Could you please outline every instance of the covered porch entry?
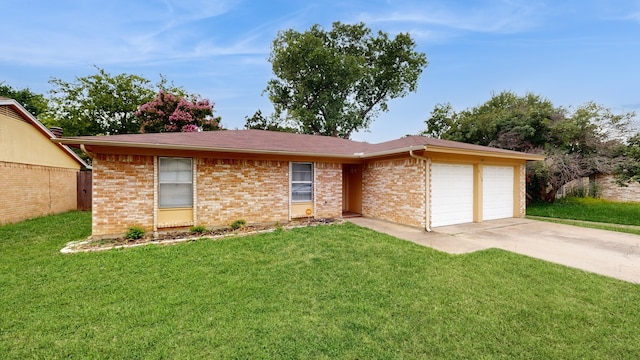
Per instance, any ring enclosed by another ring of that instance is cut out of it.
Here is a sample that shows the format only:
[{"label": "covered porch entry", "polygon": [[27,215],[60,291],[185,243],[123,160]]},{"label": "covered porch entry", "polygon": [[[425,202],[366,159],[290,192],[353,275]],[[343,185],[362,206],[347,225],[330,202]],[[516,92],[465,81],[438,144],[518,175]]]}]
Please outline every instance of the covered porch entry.
[{"label": "covered porch entry", "polygon": [[343,164],[342,183],[342,214],[343,218],[358,217],[362,216],[362,184],[363,164]]}]

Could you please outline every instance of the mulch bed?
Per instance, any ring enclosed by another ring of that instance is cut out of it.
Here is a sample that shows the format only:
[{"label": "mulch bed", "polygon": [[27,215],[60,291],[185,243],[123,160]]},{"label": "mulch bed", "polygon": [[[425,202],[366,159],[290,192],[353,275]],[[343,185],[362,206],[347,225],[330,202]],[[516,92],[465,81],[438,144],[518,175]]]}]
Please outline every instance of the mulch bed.
[{"label": "mulch bed", "polygon": [[90,239],[68,243],[60,252],[65,253],[88,252],[141,246],[150,244],[167,245],[190,241],[195,241],[199,239],[218,239],[232,237],[243,236],[279,230],[285,230],[295,228],[312,226],[338,224],[343,221],[339,219],[326,218],[324,219],[313,219],[295,220],[285,224],[267,225],[247,225],[237,229],[233,229],[229,227],[210,230],[197,233],[193,233],[187,230],[179,231],[172,231],[159,233],[158,236],[148,235],[139,239],[128,239],[124,237],[104,239]]}]

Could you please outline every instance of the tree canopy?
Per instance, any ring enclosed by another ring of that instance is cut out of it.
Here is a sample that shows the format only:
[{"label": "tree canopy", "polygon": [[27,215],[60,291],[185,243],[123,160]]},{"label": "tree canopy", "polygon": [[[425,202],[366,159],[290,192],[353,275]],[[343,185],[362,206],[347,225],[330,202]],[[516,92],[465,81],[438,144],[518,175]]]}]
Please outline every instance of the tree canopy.
[{"label": "tree canopy", "polygon": [[15,89],[9,85],[3,82],[0,82],[0,96],[2,96],[16,100],[30,113],[35,116],[38,117],[44,114],[48,111],[48,101],[43,95],[32,92],[29,88],[19,89]]},{"label": "tree canopy", "polygon": [[50,91],[50,99],[51,107],[48,115],[52,124],[63,127],[67,136],[124,134],[137,133],[141,131],[141,119],[135,114],[139,107],[154,100],[155,95],[160,92],[169,93],[183,99],[197,99],[196,95],[186,93],[184,89],[168,82],[162,75],[160,81],[156,84],[141,76],[123,73],[115,76],[96,66],[97,72],[91,75],[82,77],[76,77],[74,82],[69,82],[56,78],[51,78],[50,83],[53,87]]},{"label": "tree canopy", "polygon": [[625,186],[630,182],[640,182],[640,133],[637,133],[628,140],[626,146],[621,149],[621,154],[620,154],[622,161],[619,162],[616,168],[616,172],[618,179],[618,183],[623,186]]},{"label": "tree canopy", "polygon": [[252,117],[245,116],[245,129],[254,129],[272,131],[295,133],[299,132],[294,124],[288,124],[286,120],[279,119],[272,114],[271,116],[265,117],[260,110],[257,110]]},{"label": "tree canopy", "polygon": [[618,173],[622,163],[627,163],[627,169],[633,169],[633,162],[629,163],[629,157],[625,155],[625,135],[631,131],[630,122],[635,113],[615,114],[609,109],[592,102],[584,104],[575,109],[557,107],[549,100],[530,93],[520,96],[512,92],[506,91],[494,95],[486,103],[456,113],[450,104],[437,104],[426,122],[427,128],[422,135],[518,151],[546,154],[545,162],[533,162],[528,164],[527,177],[529,187],[528,194],[531,200],[554,201],[557,190],[563,185],[575,179],[600,173]]},{"label": "tree canopy", "polygon": [[291,29],[279,32],[273,43],[269,59],[275,78],[269,81],[266,91],[275,108],[276,119],[294,120],[302,133],[349,138],[352,132],[367,128],[379,112],[388,110],[388,100],[404,96],[416,90],[419,77],[427,63],[426,55],[415,51],[416,44],[407,33],[400,33],[392,39],[385,32],[378,32],[376,36],[362,23],[351,25],[335,22],[328,32],[316,24],[303,33]]},{"label": "tree canopy", "polygon": [[221,119],[213,117],[213,104],[207,99],[198,99],[196,98],[189,100],[182,96],[169,93],[161,90],[152,101],[146,103],[140,106],[135,115],[138,119],[141,125],[140,132],[150,132],[154,133],[165,132],[191,132],[215,130],[220,130],[219,121]]},{"label": "tree canopy", "polygon": [[150,81],[138,75],[122,74],[114,76],[97,67],[98,73],[83,77],[76,77],[75,82],[68,82],[61,79],[53,78],[49,82],[54,86],[51,91],[52,111],[52,116],[58,126],[64,127],[65,135],[72,136],[76,135],[121,134],[138,133],[140,129],[140,123],[134,114],[139,106],[153,99],[155,92],[153,86]]}]

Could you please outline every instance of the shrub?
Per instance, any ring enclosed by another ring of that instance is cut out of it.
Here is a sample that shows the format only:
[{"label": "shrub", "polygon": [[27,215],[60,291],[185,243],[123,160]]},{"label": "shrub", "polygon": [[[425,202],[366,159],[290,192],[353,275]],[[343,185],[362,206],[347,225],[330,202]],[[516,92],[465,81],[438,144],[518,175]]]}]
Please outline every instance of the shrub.
[{"label": "shrub", "polygon": [[599,198],[602,193],[602,185],[596,181],[592,181],[585,185],[579,185],[571,187],[567,190],[564,196],[565,197],[587,198],[588,197],[595,198]]},{"label": "shrub", "polygon": [[591,197],[596,198],[600,198],[602,195],[602,186],[599,182],[595,181],[591,181],[593,182],[590,182],[590,191]]},{"label": "shrub", "polygon": [[205,226],[201,225],[195,225],[197,226],[193,226],[190,228],[190,232],[193,234],[201,234],[205,232],[207,230]]},{"label": "shrub", "polygon": [[236,230],[246,226],[246,221],[242,219],[241,219],[234,221],[230,226],[230,227],[232,230]]},{"label": "shrub", "polygon": [[125,235],[125,238],[131,240],[135,240],[143,238],[146,234],[146,232],[142,227],[138,226],[133,226],[128,229],[128,230]]}]

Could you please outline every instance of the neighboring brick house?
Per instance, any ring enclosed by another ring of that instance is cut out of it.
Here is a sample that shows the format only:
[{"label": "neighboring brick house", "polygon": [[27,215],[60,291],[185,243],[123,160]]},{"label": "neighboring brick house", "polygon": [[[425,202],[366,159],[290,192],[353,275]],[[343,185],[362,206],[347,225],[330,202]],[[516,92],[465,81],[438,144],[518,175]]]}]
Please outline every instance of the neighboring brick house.
[{"label": "neighboring brick house", "polygon": [[53,141],[66,144],[79,144],[93,159],[93,237],[100,237],[124,233],[131,226],[141,226],[151,231],[199,225],[210,227],[225,226],[241,218],[249,223],[271,223],[306,217],[337,218],[348,212],[423,228],[491,219],[523,216],[525,208],[525,164],[527,160],[542,160],[540,156],[462,143],[412,136],[378,144],[371,144],[336,138],[255,130],[231,130],[212,132],[147,134],[60,138]]},{"label": "neighboring brick house", "polygon": [[633,181],[622,186],[618,182],[615,175],[611,174],[597,174],[590,177],[586,176],[569,182],[560,188],[555,198],[560,199],[567,196],[581,196],[585,195],[597,197],[601,199],[620,202],[635,202],[640,203],[640,183]]},{"label": "neighboring brick house", "polygon": [[617,183],[615,175],[607,174],[597,174],[594,181],[599,184],[600,197],[607,200],[623,202],[640,202],[640,182],[629,182],[626,186],[621,186]]},{"label": "neighboring brick house", "polygon": [[15,222],[34,217],[77,209],[77,174],[86,164],[66,146],[52,143],[49,139],[54,137],[53,133],[16,101],[12,99],[0,97],[0,186],[3,190],[0,194],[0,225]]},{"label": "neighboring brick house", "polygon": [[572,181],[566,184],[559,189],[556,198],[560,198],[573,195],[581,196],[582,194],[616,202],[640,202],[640,183],[633,181],[622,186],[617,182],[616,175],[610,174],[603,174],[599,173],[590,177],[583,177]]}]

